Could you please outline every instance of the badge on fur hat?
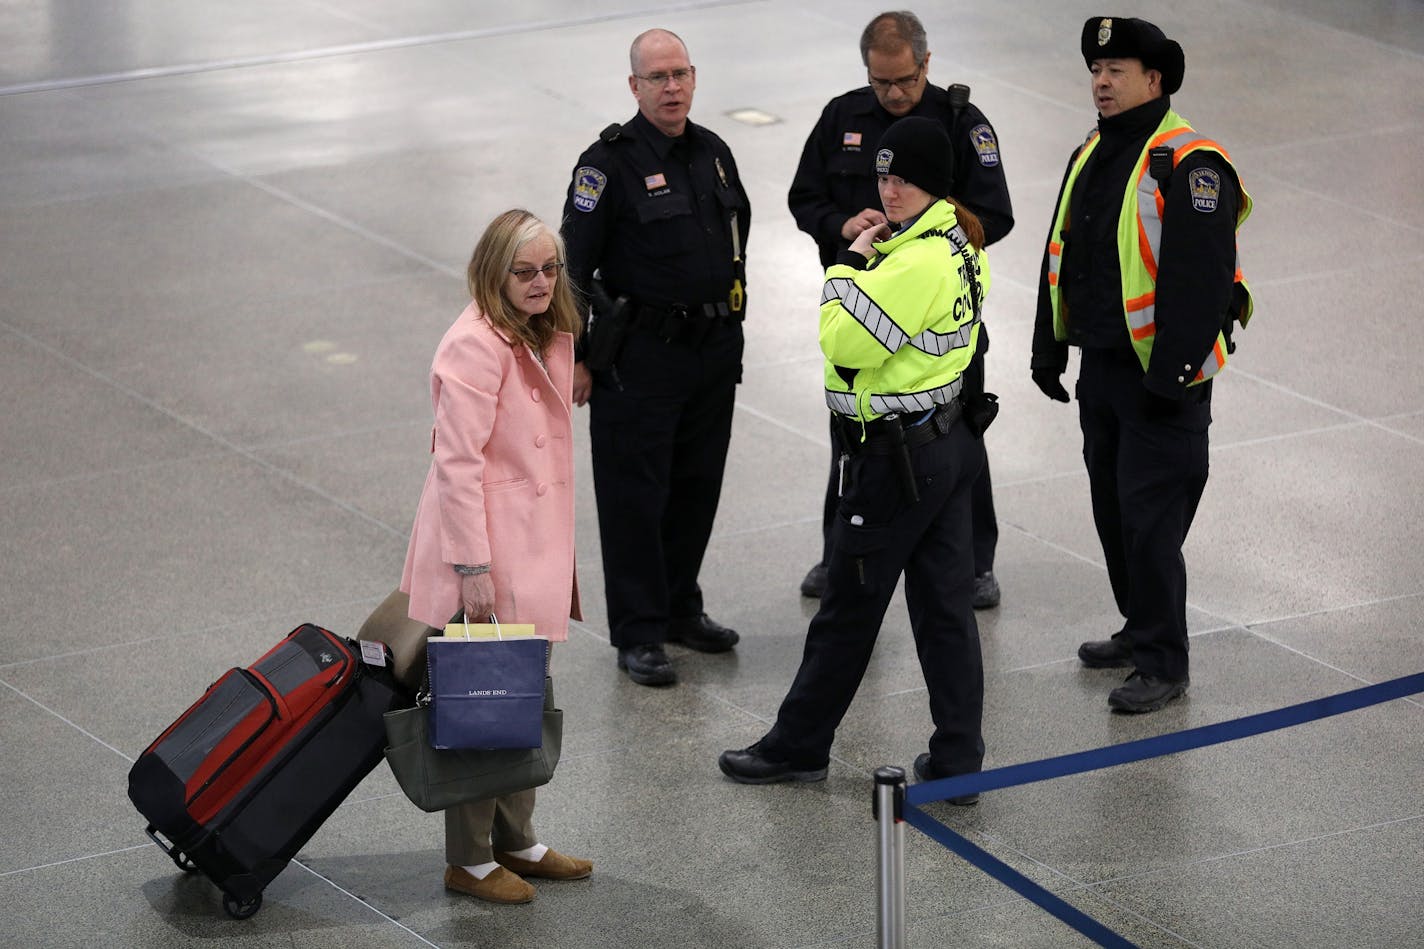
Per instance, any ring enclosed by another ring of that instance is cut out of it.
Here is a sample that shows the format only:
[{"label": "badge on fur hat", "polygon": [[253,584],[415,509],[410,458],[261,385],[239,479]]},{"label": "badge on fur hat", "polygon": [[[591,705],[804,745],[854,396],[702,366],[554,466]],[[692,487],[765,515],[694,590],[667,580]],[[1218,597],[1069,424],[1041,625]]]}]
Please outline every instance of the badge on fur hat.
[{"label": "badge on fur hat", "polygon": [[1106,46],[1111,39],[1112,29],[1112,18],[1103,18],[1100,22],[1097,37],[1098,46]]},{"label": "badge on fur hat", "polygon": [[1203,213],[1214,213],[1218,206],[1221,187],[1219,173],[1207,168],[1199,168],[1192,171],[1188,177],[1189,188],[1194,209]]},{"label": "badge on fur hat", "polygon": [[888,175],[894,155],[893,151],[886,148],[882,148],[877,152],[876,159],[876,171],[877,175]]}]

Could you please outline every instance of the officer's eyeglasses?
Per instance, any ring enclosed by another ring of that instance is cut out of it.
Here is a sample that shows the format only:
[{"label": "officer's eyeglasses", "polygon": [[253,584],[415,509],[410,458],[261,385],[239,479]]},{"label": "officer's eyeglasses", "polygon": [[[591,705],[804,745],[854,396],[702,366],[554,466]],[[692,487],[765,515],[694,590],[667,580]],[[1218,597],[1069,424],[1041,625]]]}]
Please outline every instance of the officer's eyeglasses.
[{"label": "officer's eyeglasses", "polygon": [[925,65],[921,63],[913,75],[890,80],[877,78],[868,75],[868,83],[875,91],[883,93],[888,92],[893,86],[903,92],[909,93],[919,81]]},{"label": "officer's eyeglasses", "polygon": [[551,280],[555,279],[565,265],[563,262],[552,262],[537,268],[509,268],[508,272],[512,275],[521,283],[530,283],[536,275],[541,273],[547,278]]},{"label": "officer's eyeglasses", "polygon": [[670,72],[656,72],[646,75],[634,74],[635,78],[656,86],[664,86],[670,81],[675,81],[681,85],[690,81],[695,74],[695,67],[675,69]]}]

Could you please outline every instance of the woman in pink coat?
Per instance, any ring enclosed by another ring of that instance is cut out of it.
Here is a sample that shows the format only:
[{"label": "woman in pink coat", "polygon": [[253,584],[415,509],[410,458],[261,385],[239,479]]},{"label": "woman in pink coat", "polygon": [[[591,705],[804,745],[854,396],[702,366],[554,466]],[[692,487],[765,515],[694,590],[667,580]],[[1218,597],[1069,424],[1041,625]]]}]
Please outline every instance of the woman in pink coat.
[{"label": "woman in pink coat", "polygon": [[[432,363],[431,384],[435,417],[431,465],[420,501],[399,589],[409,597],[407,613],[417,626],[442,628],[457,613],[482,620],[493,612],[502,623],[534,623],[537,634],[555,642],[567,639],[569,617],[580,618],[574,571],[571,399],[573,336],[581,326],[567,281],[561,278],[565,254],[559,235],[525,210],[511,210],[495,218],[478,242],[468,267],[468,286],[473,299],[441,340]],[[592,862],[562,855],[539,843],[532,828],[533,789],[446,810],[446,888],[496,903],[527,903],[536,893],[524,876],[574,880],[591,874]]]}]

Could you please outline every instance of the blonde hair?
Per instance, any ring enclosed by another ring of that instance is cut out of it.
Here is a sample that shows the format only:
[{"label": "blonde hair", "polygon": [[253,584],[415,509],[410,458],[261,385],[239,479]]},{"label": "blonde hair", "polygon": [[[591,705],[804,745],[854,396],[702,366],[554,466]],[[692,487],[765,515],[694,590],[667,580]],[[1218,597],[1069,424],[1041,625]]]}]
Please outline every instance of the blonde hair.
[{"label": "blonde hair", "polygon": [[582,327],[566,271],[560,273],[553,285],[549,308],[543,313],[528,318],[510,302],[504,292],[514,260],[520,248],[544,235],[552,238],[558,262],[566,262],[565,246],[559,234],[531,213],[522,209],[512,209],[499,215],[491,221],[477,243],[467,268],[467,287],[476,304],[493,326],[509,338],[525,343],[542,355],[557,332],[567,332],[577,336]]}]

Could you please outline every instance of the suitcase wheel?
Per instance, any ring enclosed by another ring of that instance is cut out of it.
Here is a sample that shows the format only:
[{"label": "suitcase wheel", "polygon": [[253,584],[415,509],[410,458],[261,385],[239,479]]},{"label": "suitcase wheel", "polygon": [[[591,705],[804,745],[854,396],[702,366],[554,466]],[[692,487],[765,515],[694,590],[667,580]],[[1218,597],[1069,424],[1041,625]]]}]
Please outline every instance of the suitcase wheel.
[{"label": "suitcase wheel", "polygon": [[233,918],[239,920],[250,918],[260,909],[263,899],[261,893],[249,900],[241,901],[225,893],[223,899],[223,905],[226,912]]}]

